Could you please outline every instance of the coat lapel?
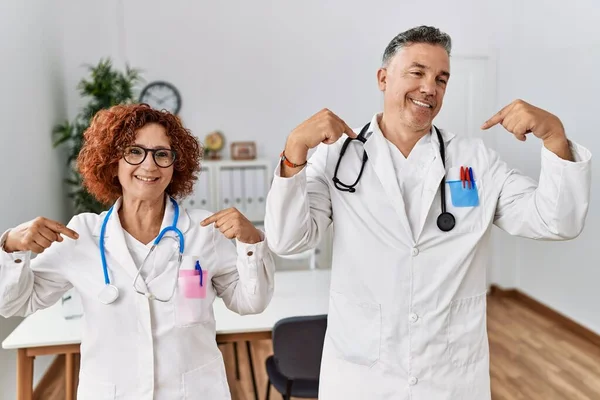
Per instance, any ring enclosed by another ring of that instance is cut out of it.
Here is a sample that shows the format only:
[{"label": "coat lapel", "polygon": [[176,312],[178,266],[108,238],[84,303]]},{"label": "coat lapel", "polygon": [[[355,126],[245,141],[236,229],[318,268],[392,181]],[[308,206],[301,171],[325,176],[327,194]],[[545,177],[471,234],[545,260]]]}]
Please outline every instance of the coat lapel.
[{"label": "coat lapel", "polygon": [[[164,274],[170,275],[179,273],[176,271],[166,271],[170,265],[166,263],[161,263],[151,270],[146,271],[146,281],[148,286],[151,286],[152,281]],[[179,212],[177,224],[177,228],[184,234],[184,251],[186,246],[185,237],[187,232],[191,226],[191,220],[186,210],[179,204]],[[174,219],[175,209],[170,199],[166,198],[167,203],[160,231],[172,226]],[[169,237],[161,240],[171,240],[168,238],[174,238],[179,244],[179,236],[173,231],[169,231],[162,237]],[[157,256],[159,260],[162,257]],[[173,264],[176,268],[178,266]]]},{"label": "coat lapel", "polygon": [[[131,279],[128,285],[132,283],[138,273],[138,269],[132,257],[129,249],[125,240],[125,234],[119,219],[118,212],[123,201],[120,197],[115,203],[111,214],[107,223],[104,241],[104,249],[106,256],[110,279],[114,281],[114,275],[110,272],[119,266],[127,272]],[[179,206],[179,217],[177,226],[185,236],[191,225],[190,217],[183,207]],[[173,221],[174,212],[174,208],[168,196],[166,196],[167,203],[162,223],[161,230],[171,225]],[[99,241],[102,226],[106,213],[103,213],[94,230],[94,235]],[[144,281],[140,276],[137,280],[136,285],[139,290],[147,291],[148,287]],[[176,236],[175,232],[169,232],[168,235]],[[155,274],[149,270],[145,272]]]},{"label": "coat lapel", "polygon": [[376,174],[381,183],[392,206],[400,219],[401,225],[406,232],[412,244],[413,238],[412,232],[407,218],[405,206],[396,175],[392,159],[389,150],[387,142],[380,129],[378,123],[378,119],[376,115],[372,120],[370,130],[372,131],[371,136],[367,141],[365,145],[365,150]]},{"label": "coat lapel", "polygon": [[[440,188],[441,181],[445,174],[444,166],[441,158],[439,142],[435,129],[432,128],[431,139],[430,143],[434,150],[435,158],[429,165],[429,168],[425,176],[423,192],[418,231],[415,236],[418,239],[421,235],[429,213],[432,207],[435,210],[439,210],[435,217],[441,212],[441,205],[432,204]],[[440,130],[440,133],[446,147],[446,159],[448,159],[447,143],[452,139],[453,135],[444,131]]]},{"label": "coat lapel", "polygon": [[[118,213],[122,204],[122,200],[120,197],[115,203],[111,214],[107,222],[104,237],[104,250],[107,262],[107,266],[111,281],[114,281],[114,275],[110,272],[119,266],[125,270],[131,278],[131,282],[126,283],[129,285],[132,282],[138,271],[130,252],[126,244],[123,229],[120,222]],[[106,217],[106,213],[104,213],[95,229],[94,235],[100,240],[101,233],[101,229],[103,222]],[[143,281],[138,283],[140,289],[148,289]],[[121,288],[124,283],[120,283]]]}]

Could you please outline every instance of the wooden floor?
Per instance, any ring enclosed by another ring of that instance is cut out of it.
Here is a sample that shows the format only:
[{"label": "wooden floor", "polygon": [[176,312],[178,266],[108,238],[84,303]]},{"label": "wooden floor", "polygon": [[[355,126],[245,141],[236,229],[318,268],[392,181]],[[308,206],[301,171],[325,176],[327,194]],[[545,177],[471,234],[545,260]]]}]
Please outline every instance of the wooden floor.
[{"label": "wooden floor", "polygon": [[[552,320],[533,311],[515,298],[490,296],[488,300],[488,333],[490,342],[492,395],[492,400],[600,400],[600,347],[574,334]],[[228,378],[233,400],[254,400],[246,347],[244,343],[239,343],[238,352],[240,367],[240,379],[236,380],[233,345],[229,344],[220,346],[225,359]],[[64,357],[50,367],[48,376],[44,377],[42,387],[37,387],[34,399],[55,400],[64,399]],[[257,380],[259,399],[264,400],[267,380],[264,366],[266,358],[272,354],[271,341],[259,341],[252,343],[252,353]],[[282,396],[272,387],[270,400],[282,400]]]},{"label": "wooden floor", "polygon": [[[515,299],[490,296],[488,300],[488,333],[490,341],[491,362],[492,400],[600,400],[600,348],[531,310]],[[228,377],[233,400],[254,400],[246,349],[241,342],[238,346],[238,353],[240,365],[240,380],[236,380],[233,345],[220,346],[225,358]],[[271,341],[252,342],[252,353],[257,380],[259,399],[264,400],[267,380],[264,367],[266,358],[272,353]],[[282,396],[272,387],[270,399],[281,400]]]},{"label": "wooden floor", "polygon": [[491,355],[491,371],[493,400],[521,399],[526,400],[563,400],[600,400],[600,347],[572,333],[553,321],[532,311],[517,300],[491,296],[488,300],[488,331]]}]

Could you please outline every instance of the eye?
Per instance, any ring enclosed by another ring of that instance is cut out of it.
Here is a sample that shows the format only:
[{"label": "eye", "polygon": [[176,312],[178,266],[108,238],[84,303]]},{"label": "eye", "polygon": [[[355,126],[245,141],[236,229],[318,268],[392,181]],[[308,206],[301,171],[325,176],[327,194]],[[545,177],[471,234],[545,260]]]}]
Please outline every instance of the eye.
[{"label": "eye", "polygon": [[137,147],[129,147],[126,152],[129,154],[134,155],[141,155],[143,154],[143,150]]},{"label": "eye", "polygon": [[156,152],[156,157],[163,158],[170,158],[170,156],[171,152],[168,150],[160,150]]},{"label": "eye", "polygon": [[444,85],[448,84],[446,83],[448,82],[444,79],[438,79],[438,83],[439,82]]},{"label": "eye", "polygon": [[423,73],[420,71],[413,71],[410,73],[414,76],[418,76],[419,77],[423,76]]}]

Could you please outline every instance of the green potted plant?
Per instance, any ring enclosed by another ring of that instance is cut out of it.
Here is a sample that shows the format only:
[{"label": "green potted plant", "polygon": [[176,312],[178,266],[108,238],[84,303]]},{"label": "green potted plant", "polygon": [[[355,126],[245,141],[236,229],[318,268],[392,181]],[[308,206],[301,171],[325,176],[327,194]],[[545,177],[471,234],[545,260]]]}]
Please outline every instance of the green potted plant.
[{"label": "green potted plant", "polygon": [[78,85],[79,92],[84,97],[89,98],[89,102],[83,108],[73,121],[66,121],[55,126],[52,131],[54,148],[63,145],[68,145],[67,165],[69,169],[68,177],[64,181],[74,189],[68,195],[73,201],[74,208],[76,213],[87,212],[99,213],[106,210],[106,206],[95,200],[85,189],[82,185],[80,176],[77,171],[75,163],[83,142],[83,134],[88,127],[94,115],[100,110],[119,104],[125,104],[135,102],[134,89],[137,83],[141,81],[140,71],[127,66],[124,72],[114,69],[110,59],[103,59],[95,66],[87,65],[91,77],[82,79]]}]

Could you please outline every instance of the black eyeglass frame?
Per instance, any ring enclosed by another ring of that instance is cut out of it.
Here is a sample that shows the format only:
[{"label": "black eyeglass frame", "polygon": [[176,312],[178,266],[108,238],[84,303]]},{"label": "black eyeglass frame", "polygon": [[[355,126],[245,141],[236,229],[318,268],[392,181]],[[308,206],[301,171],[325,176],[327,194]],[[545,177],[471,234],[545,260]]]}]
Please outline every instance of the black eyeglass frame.
[{"label": "black eyeglass frame", "polygon": [[[168,168],[172,166],[175,162],[177,158],[177,154],[175,150],[169,149],[164,148],[150,149],[137,145],[132,145],[124,148],[122,152],[122,156],[125,161],[131,165],[139,165],[143,163],[147,157],[149,151],[151,152],[154,163],[160,168]],[[133,163],[127,160],[126,154],[128,149],[132,149],[133,148],[140,149],[144,151],[144,156],[139,163]],[[156,152],[160,151],[167,151],[171,152],[173,156],[172,161],[169,165],[163,166],[158,163],[156,159]]]}]

